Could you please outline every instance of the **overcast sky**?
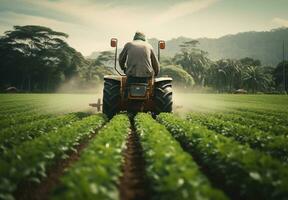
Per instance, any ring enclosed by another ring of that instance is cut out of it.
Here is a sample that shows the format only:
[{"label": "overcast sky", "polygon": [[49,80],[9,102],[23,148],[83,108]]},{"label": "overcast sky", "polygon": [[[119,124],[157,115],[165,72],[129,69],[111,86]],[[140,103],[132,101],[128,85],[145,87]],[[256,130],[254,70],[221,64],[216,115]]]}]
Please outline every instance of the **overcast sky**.
[{"label": "overcast sky", "polygon": [[126,42],[132,39],[134,32],[138,30],[144,32],[149,38],[153,37],[166,40],[180,36],[184,36],[194,38],[204,37],[215,38],[228,34],[247,31],[261,31],[288,25],[288,0],[0,0],[0,34],[12,29],[13,25],[41,25],[50,27],[55,30],[64,32],[69,34],[68,43],[86,56],[95,51],[104,50],[109,49],[109,41],[111,37],[118,37],[121,46]]}]

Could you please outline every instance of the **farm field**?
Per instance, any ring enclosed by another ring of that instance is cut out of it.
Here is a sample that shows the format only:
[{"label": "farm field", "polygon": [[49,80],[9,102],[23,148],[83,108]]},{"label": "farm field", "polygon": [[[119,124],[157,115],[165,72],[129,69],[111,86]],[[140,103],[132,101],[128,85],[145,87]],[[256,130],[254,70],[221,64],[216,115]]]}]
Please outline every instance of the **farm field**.
[{"label": "farm field", "polygon": [[0,94],[0,199],[106,199],[163,199],[167,200],[188,199],[243,199],[247,200],[264,199],[288,199],[288,96],[274,95],[252,95],[176,94],[173,114],[163,113],[154,118],[148,113],[139,113],[135,116],[125,113],[118,114],[109,121],[104,115],[89,108],[88,104],[97,101],[97,95],[71,94]]}]

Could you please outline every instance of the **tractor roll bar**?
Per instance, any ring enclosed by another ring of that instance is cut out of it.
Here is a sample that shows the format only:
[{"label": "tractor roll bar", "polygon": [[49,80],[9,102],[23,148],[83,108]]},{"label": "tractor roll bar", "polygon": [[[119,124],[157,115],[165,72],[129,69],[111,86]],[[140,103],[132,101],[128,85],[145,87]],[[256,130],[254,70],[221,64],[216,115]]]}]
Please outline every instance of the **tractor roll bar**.
[{"label": "tractor roll bar", "polygon": [[165,49],[165,41],[161,40],[158,42],[158,60],[160,63],[160,49]]},{"label": "tractor roll bar", "polygon": [[125,76],[126,75],[122,74],[121,73],[117,68],[117,54],[118,46],[118,42],[117,38],[112,38],[111,41],[110,45],[112,46],[110,47],[115,47],[115,57],[114,64],[114,68],[119,75],[121,76]]}]

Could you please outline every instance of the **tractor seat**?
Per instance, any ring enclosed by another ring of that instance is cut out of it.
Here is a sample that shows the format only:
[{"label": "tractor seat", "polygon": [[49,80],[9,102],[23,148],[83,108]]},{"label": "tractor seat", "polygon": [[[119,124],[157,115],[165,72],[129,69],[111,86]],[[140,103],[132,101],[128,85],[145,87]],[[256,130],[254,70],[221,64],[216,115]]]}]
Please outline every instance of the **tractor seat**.
[{"label": "tractor seat", "polygon": [[127,84],[138,83],[144,83],[148,84],[149,80],[152,78],[150,77],[129,77],[128,75],[127,80]]}]

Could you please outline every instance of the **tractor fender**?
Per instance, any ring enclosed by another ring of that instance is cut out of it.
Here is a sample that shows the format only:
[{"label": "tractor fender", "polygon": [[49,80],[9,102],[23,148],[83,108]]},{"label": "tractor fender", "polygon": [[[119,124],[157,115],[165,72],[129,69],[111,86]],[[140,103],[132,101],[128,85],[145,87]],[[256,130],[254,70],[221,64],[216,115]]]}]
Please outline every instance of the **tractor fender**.
[{"label": "tractor fender", "polygon": [[[121,82],[123,77],[115,75],[106,75],[105,77],[104,75],[104,80],[113,80]],[[172,82],[172,78],[170,77],[158,77],[160,78],[155,78],[155,83],[164,82],[162,81]]]},{"label": "tractor fender", "polygon": [[123,77],[115,75],[105,75],[104,77],[104,81],[108,80],[112,80],[121,82]]},{"label": "tractor fender", "polygon": [[158,77],[160,78],[155,78],[155,84],[162,83],[162,82],[166,82],[171,83],[173,79],[170,77]]}]

